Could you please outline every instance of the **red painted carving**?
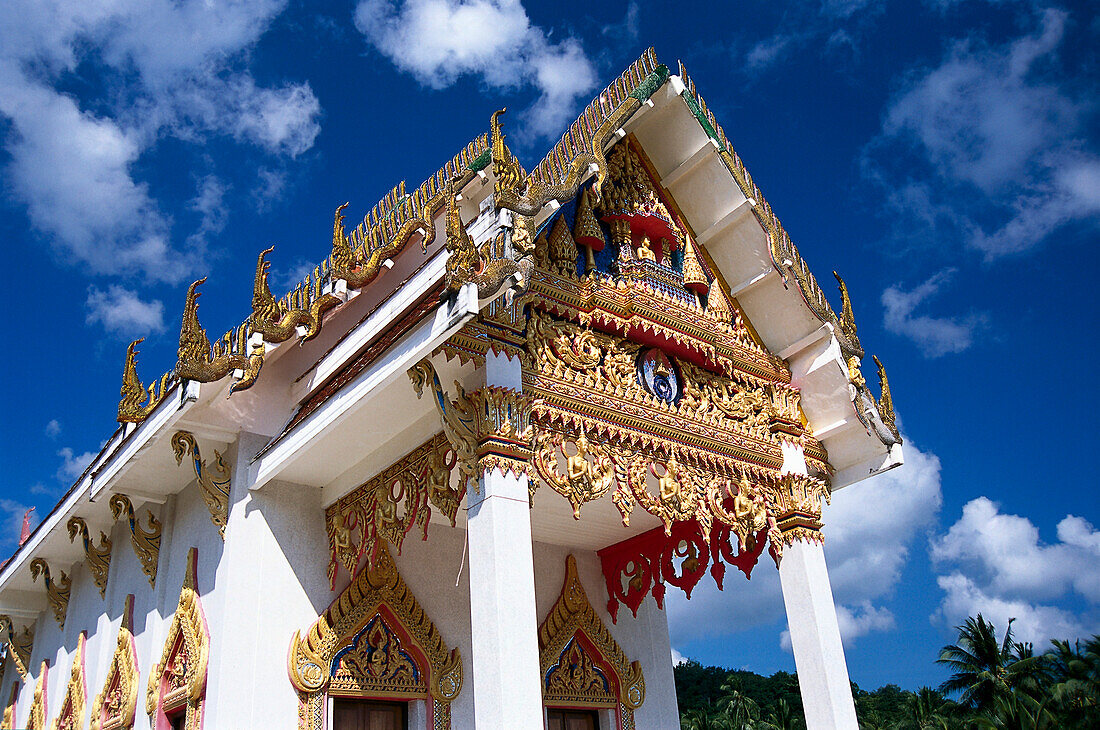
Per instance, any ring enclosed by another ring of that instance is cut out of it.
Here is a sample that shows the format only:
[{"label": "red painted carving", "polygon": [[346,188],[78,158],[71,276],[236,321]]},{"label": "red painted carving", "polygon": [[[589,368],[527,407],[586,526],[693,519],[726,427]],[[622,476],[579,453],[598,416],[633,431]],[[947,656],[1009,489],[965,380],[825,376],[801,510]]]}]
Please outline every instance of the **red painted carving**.
[{"label": "red painted carving", "polygon": [[739,569],[748,579],[763,550],[767,535],[767,527],[763,528],[752,541],[752,549],[738,550],[737,538],[728,526],[716,521],[711,528],[709,545],[697,521],[692,520],[673,523],[670,536],[660,527],[599,550],[609,600],[607,606],[613,621],[617,621],[617,614],[620,603],[624,603],[635,616],[645,596],[651,594],[662,609],[666,583],[679,588],[689,597],[709,566],[711,575],[718,587],[722,589],[727,563]]}]

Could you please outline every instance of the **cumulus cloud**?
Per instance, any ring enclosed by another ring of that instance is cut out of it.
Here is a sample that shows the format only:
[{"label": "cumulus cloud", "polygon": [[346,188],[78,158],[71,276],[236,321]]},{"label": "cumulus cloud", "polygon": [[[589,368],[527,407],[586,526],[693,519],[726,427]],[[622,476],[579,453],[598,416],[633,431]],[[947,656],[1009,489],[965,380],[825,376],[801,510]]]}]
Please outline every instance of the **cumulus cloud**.
[{"label": "cumulus cloud", "polygon": [[[46,5],[25,0],[0,3],[0,117],[9,123],[2,141],[10,159],[6,171],[12,193],[25,205],[31,222],[67,261],[84,265],[91,274],[141,275],[151,282],[180,282],[198,263],[196,255],[173,244],[173,222],[136,171],[149,149],[166,134],[190,141],[211,133],[228,136],[277,154],[295,156],[311,146],[317,133],[318,103],[307,83],[260,88],[240,62],[285,6],[285,0],[250,3],[208,3],[201,0],[127,0],[104,4],[66,0]],[[80,98],[62,90],[62,82],[79,68],[80,74],[102,84],[110,93]]]},{"label": "cumulus cloud", "polygon": [[[1095,571],[1081,568],[1100,563],[1100,532],[1083,518],[1068,514],[1057,526],[1057,542],[1048,544],[1043,541],[1036,526],[1026,517],[1002,513],[997,504],[985,497],[979,497],[966,504],[958,521],[930,543],[930,554],[935,565],[943,572],[937,580],[945,594],[939,610],[940,616],[954,624],[980,612],[1002,628],[1010,618],[1017,618],[1014,629],[1021,640],[1044,643],[1051,638],[1073,638],[1095,632],[1100,618],[1100,578]],[[1081,616],[1052,604],[1073,595],[1088,605]]]},{"label": "cumulus cloud", "polygon": [[881,298],[884,309],[884,325],[889,332],[909,338],[918,346],[926,357],[933,358],[964,351],[972,345],[975,332],[981,327],[985,320],[984,315],[972,315],[966,318],[950,317],[934,317],[927,315],[913,315],[916,309],[938,293],[957,271],[954,269],[947,269],[937,273],[908,292],[897,285],[885,289]]},{"label": "cumulus cloud", "polygon": [[676,666],[683,663],[687,661],[685,657],[678,651],[673,647],[671,649],[671,659],[673,666]]},{"label": "cumulus cloud", "polygon": [[145,301],[134,291],[112,284],[105,291],[94,287],[90,287],[86,304],[87,311],[86,320],[89,324],[99,323],[109,332],[130,340],[164,330],[164,320],[163,303],[159,300]]},{"label": "cumulus cloud", "polygon": [[72,448],[68,447],[64,447],[56,453],[62,460],[56,475],[58,479],[64,482],[71,482],[76,480],[93,460],[96,455],[91,452],[85,452],[81,454],[75,454]]},{"label": "cumulus cloud", "polygon": [[597,74],[578,40],[572,37],[553,43],[547,30],[532,25],[521,2],[517,0],[361,0],[355,11],[355,25],[367,40],[400,69],[413,75],[423,85],[437,89],[445,88],[466,74],[477,77],[493,90],[515,90],[531,86],[539,92],[539,98],[523,114],[528,136],[544,137],[561,131],[576,111],[578,99],[593,89]]},{"label": "cumulus cloud", "polygon": [[889,212],[900,229],[918,237],[961,242],[990,260],[1034,248],[1067,223],[1100,220],[1100,158],[1085,150],[1083,122],[1090,102],[1077,96],[1054,69],[1069,17],[1065,11],[1049,9],[1038,15],[1036,30],[1001,46],[992,46],[976,36],[954,43],[939,66],[914,72],[888,106],[881,135],[866,148],[865,172],[888,192]]},{"label": "cumulus cloud", "polygon": [[61,427],[60,422],[56,419],[51,419],[47,424],[44,430],[46,435],[51,438],[56,438],[61,432]]},{"label": "cumulus cloud", "polygon": [[[850,641],[872,632],[885,630],[893,626],[893,614],[880,602],[892,594],[915,541],[934,525],[941,505],[940,460],[933,454],[924,452],[907,440],[905,465],[837,491],[822,515],[825,525],[825,553],[843,637]],[[686,641],[763,626],[785,616],[778,574],[766,556],[754,570],[750,583],[744,584],[739,571],[727,572],[725,591],[720,591],[706,578],[696,588],[689,602],[678,589],[670,588],[666,596],[672,642],[682,646]]]}]

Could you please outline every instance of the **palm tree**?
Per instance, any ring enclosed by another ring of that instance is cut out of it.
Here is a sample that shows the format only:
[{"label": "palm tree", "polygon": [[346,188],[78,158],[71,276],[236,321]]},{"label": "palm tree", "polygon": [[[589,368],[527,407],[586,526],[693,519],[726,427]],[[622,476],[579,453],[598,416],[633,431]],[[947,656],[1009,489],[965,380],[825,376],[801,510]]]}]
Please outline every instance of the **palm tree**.
[{"label": "palm tree", "polygon": [[1041,701],[1021,692],[1009,692],[997,696],[985,714],[975,716],[974,721],[978,726],[997,730],[1051,730],[1064,727],[1047,708],[1045,699]]},{"label": "palm tree", "polygon": [[743,693],[743,681],[734,674],[730,674],[720,689],[723,695],[718,702],[718,707],[728,718],[732,727],[736,730],[746,730],[757,727],[760,719],[759,705],[750,697]]},{"label": "palm tree", "polygon": [[701,708],[686,712],[681,718],[681,730],[732,730],[732,726],[728,718],[724,713],[715,711],[711,708]]},{"label": "palm tree", "polygon": [[983,711],[991,709],[997,697],[1004,697],[1020,682],[1033,675],[1041,661],[1040,657],[1028,656],[1024,646],[1013,645],[1011,624],[1016,619],[1010,619],[1003,639],[998,642],[995,627],[979,613],[977,617],[969,617],[963,625],[956,627],[959,632],[959,643],[942,647],[937,663],[945,664],[954,670],[954,675],[939,686],[940,691],[946,693],[961,692],[961,704]]},{"label": "palm tree", "polygon": [[917,730],[947,730],[948,722],[942,711],[946,701],[940,692],[930,687],[922,687],[914,694],[909,694],[906,704],[907,715],[899,726],[903,728]]},{"label": "palm tree", "polygon": [[777,730],[794,730],[796,721],[794,713],[789,703],[784,698],[779,698],[775,707],[770,711],[769,716],[770,725]]},{"label": "palm tree", "polygon": [[1045,655],[1045,671],[1051,704],[1056,707],[1066,725],[1074,727],[1096,727],[1100,722],[1100,637],[1095,636],[1086,644],[1083,652],[1079,640],[1072,645],[1068,641],[1052,640],[1053,647]]}]

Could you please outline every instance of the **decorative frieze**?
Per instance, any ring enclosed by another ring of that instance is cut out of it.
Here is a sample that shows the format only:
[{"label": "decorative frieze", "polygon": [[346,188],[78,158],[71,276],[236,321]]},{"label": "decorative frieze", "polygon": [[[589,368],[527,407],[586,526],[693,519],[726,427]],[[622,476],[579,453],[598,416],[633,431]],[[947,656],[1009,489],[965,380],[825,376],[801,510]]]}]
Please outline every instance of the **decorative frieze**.
[{"label": "decorative frieze", "polygon": [[342,565],[353,576],[365,554],[368,568],[374,565],[382,545],[389,542],[399,553],[405,536],[415,527],[419,528],[425,540],[433,503],[454,525],[460,501],[465,493],[465,484],[456,489],[450,486],[451,471],[456,465],[455,453],[444,435],[438,434],[336,502],[325,511],[331,558],[328,568],[330,587],[334,588],[338,565]]},{"label": "decorative frieze", "polygon": [[723,588],[726,564],[732,565],[749,577],[764,548],[769,531],[766,524],[741,544],[730,526],[715,521],[706,533],[696,520],[674,523],[668,534],[657,528],[599,550],[609,600],[606,608],[615,622],[620,604],[625,604],[634,616],[647,595],[652,595],[659,608],[663,608],[667,584],[682,589],[689,598],[694,588],[710,568],[710,573],[719,589]]}]

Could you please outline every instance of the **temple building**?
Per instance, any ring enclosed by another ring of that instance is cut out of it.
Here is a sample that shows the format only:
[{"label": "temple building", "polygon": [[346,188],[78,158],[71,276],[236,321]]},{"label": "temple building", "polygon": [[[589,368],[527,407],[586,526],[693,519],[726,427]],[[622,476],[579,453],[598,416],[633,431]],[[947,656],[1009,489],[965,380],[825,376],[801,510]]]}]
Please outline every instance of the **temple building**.
[{"label": "temple building", "polygon": [[901,445],[883,365],[877,398],[860,372],[864,354],[843,281],[838,316],[681,64],[674,74],[648,51],[594,99],[542,161],[528,172],[507,147],[501,110],[482,133],[415,190],[399,184],[355,225],[345,224],[346,204],[336,209],[330,253],[296,289],[277,299],[266,281],[273,249],[258,252],[250,316],[213,343],[200,323],[200,279],[186,292],[176,364],[166,375],[143,382],[136,341],[126,353],[116,430],[78,481],[0,570],[0,633],[5,644],[0,728],[373,730],[445,728],[582,730],[679,727],[665,601],[668,590],[690,592],[703,580],[734,591],[752,591],[751,572],[778,569],[809,728],[857,728],[854,707],[823,550],[822,502],[831,492],[901,464]]}]

